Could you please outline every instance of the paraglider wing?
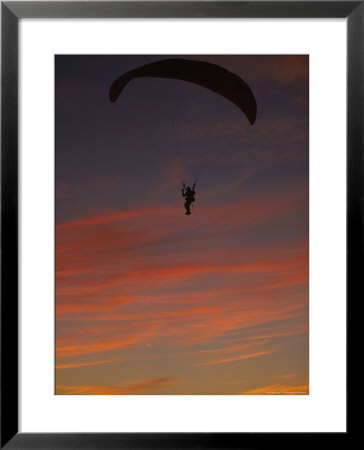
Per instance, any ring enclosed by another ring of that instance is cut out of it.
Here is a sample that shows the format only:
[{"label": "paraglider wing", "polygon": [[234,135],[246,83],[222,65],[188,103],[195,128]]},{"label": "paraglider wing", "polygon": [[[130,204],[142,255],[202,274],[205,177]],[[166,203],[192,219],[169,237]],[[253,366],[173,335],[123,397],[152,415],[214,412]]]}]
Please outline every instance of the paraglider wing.
[{"label": "paraglider wing", "polygon": [[248,84],[237,75],[217,65],[206,62],[175,58],[177,59],[167,59],[155,62],[139,67],[124,74],[115,80],[110,87],[109,96],[111,102],[115,102],[123,90],[130,81],[137,78],[146,77],[151,77],[175,79],[193,83],[210,90],[226,98],[236,105],[246,116],[252,126],[256,120],[257,106],[255,98]]}]

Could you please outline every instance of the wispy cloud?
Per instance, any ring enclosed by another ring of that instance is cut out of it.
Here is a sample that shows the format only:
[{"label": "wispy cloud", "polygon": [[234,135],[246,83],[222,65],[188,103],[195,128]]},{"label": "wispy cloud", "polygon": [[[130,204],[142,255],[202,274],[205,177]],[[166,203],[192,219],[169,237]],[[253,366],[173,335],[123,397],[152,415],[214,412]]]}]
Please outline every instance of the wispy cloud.
[{"label": "wispy cloud", "polygon": [[309,385],[304,385],[294,386],[278,384],[273,384],[271,385],[262,387],[242,392],[242,394],[247,395],[309,395]]},{"label": "wispy cloud", "polygon": [[[206,207],[200,227],[203,232],[207,214],[214,225],[209,225],[211,236],[188,234],[191,225],[186,225],[175,219],[176,207],[157,207],[158,217],[152,208],[132,209],[78,220],[57,226],[56,297],[57,330],[56,353],[59,367],[69,363],[64,358],[93,354],[108,354],[130,348],[137,348],[151,342],[168,342],[180,347],[207,342],[240,328],[300,316],[302,308],[307,305],[308,261],[306,239],[300,238],[282,243],[244,245],[242,249],[237,246],[227,249],[211,245],[212,241],[218,242],[220,233],[233,233],[263,222],[272,222],[279,213],[296,207],[294,196],[287,195],[277,208],[270,205],[269,197],[241,203],[240,207],[228,205],[216,210],[212,207]],[[260,356],[267,353],[252,352],[245,355],[218,356],[215,360],[219,363]],[[175,245],[184,245],[184,250],[175,255]],[[281,330],[281,335],[291,336],[291,330]],[[168,222],[168,228],[163,227],[163,221]],[[275,333],[266,333],[269,338]]]},{"label": "wispy cloud", "polygon": [[227,358],[219,359],[207,362],[196,364],[199,366],[206,366],[213,365],[222,364],[239,361],[258,357],[269,354],[274,353],[274,350],[265,350],[267,351],[263,351],[239,355]]},{"label": "wispy cloud", "polygon": [[162,390],[180,383],[180,381],[172,377],[166,377],[164,378],[157,378],[142,380],[138,380],[131,382],[125,382],[113,385],[75,385],[70,386],[64,385],[56,385],[56,393],[59,395],[116,395],[131,394],[143,391],[151,392],[158,390]]},{"label": "wispy cloud", "polygon": [[85,368],[114,363],[120,361],[113,359],[107,359],[109,360],[104,360],[87,362],[71,363],[57,364],[56,367],[57,370],[64,369],[72,369]]},{"label": "wispy cloud", "polygon": [[137,345],[142,342],[149,340],[158,328],[158,324],[145,324],[142,329],[139,328],[133,332],[128,332],[128,330],[122,330],[121,326],[111,330],[108,328],[100,328],[94,325],[90,330],[84,327],[76,334],[66,334],[65,336],[56,338],[56,358],[59,358],[108,352],[123,348]]}]

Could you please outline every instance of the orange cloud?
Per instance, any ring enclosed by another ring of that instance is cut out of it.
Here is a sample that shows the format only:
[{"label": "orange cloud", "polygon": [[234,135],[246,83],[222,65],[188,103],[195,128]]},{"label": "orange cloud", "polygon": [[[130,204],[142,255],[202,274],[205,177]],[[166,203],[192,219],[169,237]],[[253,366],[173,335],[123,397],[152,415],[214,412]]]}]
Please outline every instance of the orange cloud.
[{"label": "orange cloud", "polygon": [[[175,261],[172,266],[168,259],[162,266],[162,263],[150,265],[150,263],[144,267],[124,268],[122,272],[110,275],[107,270],[105,275],[95,280],[88,280],[85,283],[72,285],[71,289],[68,287],[61,287],[57,288],[57,296],[68,295],[93,295],[98,293],[104,289],[110,289],[116,286],[140,282],[142,279],[144,284],[148,283],[149,287],[161,285],[175,284],[189,278],[207,274],[211,275],[260,273],[267,272],[279,272],[286,274],[295,270],[300,270],[304,272],[293,276],[291,275],[283,280],[264,288],[267,289],[308,283],[308,260],[306,256],[301,257],[270,261],[264,261],[253,263],[234,264],[228,263],[191,263],[182,265]],[[262,289],[262,286],[257,286],[257,290]]]},{"label": "orange cloud", "polygon": [[238,361],[253,358],[259,357],[264,355],[273,353],[276,351],[272,350],[265,350],[267,351],[263,351],[240,355],[228,358],[220,359],[202,363],[196,364],[199,366],[207,366],[212,365],[221,364]]},{"label": "orange cloud", "polygon": [[282,395],[280,394],[287,395],[309,395],[309,386],[307,385],[293,386],[277,384],[272,385],[266,386],[259,388],[242,392],[242,394],[247,395]]},{"label": "orange cloud", "polygon": [[115,334],[110,337],[106,338],[101,335],[96,334],[89,330],[83,328],[79,333],[83,340],[83,342],[79,342],[76,335],[66,335],[65,337],[56,339],[56,356],[57,360],[60,358],[106,352],[127,347],[134,346],[152,337],[159,325],[150,324],[142,330],[138,330],[132,334],[126,333],[121,333]]},{"label": "orange cloud", "polygon": [[[258,198],[219,207],[207,206],[201,207],[201,216],[194,217],[195,222],[185,224],[180,219],[180,205],[170,205],[153,208],[137,208],[78,220],[57,226],[56,253],[56,356],[58,369],[93,366],[78,360],[70,362],[66,358],[95,354],[107,362],[113,353],[115,358],[130,359],[124,352],[131,348],[139,349],[147,345],[172,347],[185,355],[189,352],[188,347],[207,343],[241,329],[302,316],[303,308],[307,306],[308,262],[307,240],[302,237],[281,243],[255,244],[219,248],[217,244],[220,235],[231,236],[262,223],[269,223],[282,214],[300,209],[297,192],[281,193],[279,202],[274,201],[278,193],[270,193]],[[201,362],[206,365],[221,364],[265,355],[273,351],[265,348],[247,354],[243,349],[237,350],[231,339],[229,347],[212,361]],[[280,330],[283,337],[292,335],[292,330]],[[270,339],[274,333],[261,333],[261,342],[265,335]],[[176,256],[175,245],[183,248]],[[204,233],[206,223],[210,233]]]},{"label": "orange cloud", "polygon": [[81,368],[92,367],[100,365],[108,364],[118,362],[120,361],[113,359],[109,359],[107,360],[96,361],[90,362],[70,363],[66,364],[58,364],[56,365],[56,369],[66,369]]},{"label": "orange cloud", "polygon": [[56,387],[56,395],[116,395],[129,394],[141,391],[153,391],[167,388],[180,383],[176,378],[170,377],[158,378],[143,380],[115,385],[106,386],[90,385],[80,385],[76,386],[58,385]]}]

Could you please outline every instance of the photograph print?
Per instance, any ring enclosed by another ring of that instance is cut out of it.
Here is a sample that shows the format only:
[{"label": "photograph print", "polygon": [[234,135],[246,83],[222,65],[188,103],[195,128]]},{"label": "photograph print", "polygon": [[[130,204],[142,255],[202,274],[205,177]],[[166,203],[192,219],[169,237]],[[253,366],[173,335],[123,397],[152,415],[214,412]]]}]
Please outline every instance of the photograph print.
[{"label": "photograph print", "polygon": [[309,55],[55,55],[55,327],[55,395],[309,395]]}]

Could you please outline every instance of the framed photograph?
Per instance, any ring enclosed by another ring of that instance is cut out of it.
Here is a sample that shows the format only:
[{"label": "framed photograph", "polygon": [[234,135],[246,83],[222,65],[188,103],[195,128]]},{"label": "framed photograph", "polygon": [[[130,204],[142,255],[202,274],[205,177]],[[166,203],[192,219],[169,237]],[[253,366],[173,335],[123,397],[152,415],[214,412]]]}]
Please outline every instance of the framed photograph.
[{"label": "framed photograph", "polygon": [[1,446],[7,448],[246,448],[276,445],[292,447],[296,439],[347,439],[347,304],[351,296],[360,294],[359,280],[363,269],[362,178],[362,36],[364,8],[361,2],[241,2],[9,2],[1,2],[2,87],[1,142],[2,239],[1,244]]}]

